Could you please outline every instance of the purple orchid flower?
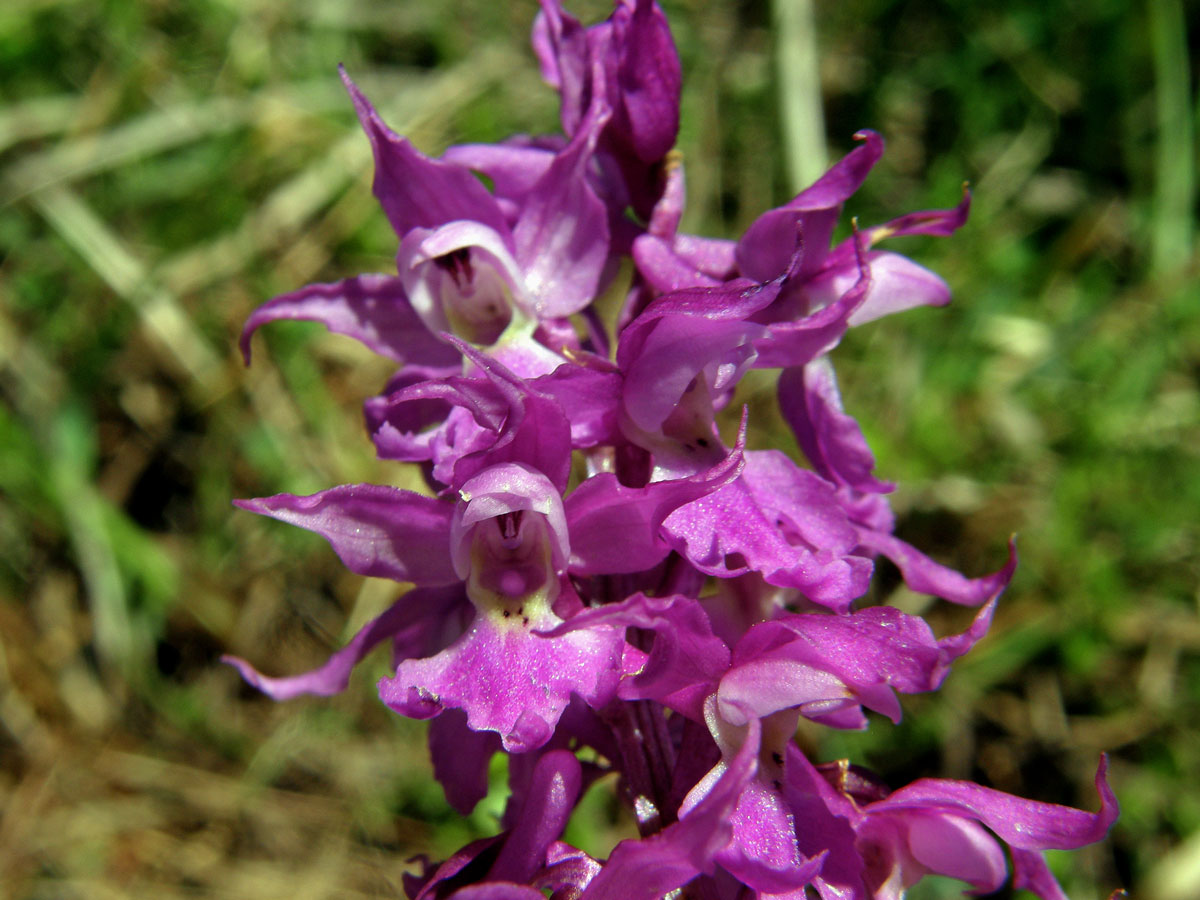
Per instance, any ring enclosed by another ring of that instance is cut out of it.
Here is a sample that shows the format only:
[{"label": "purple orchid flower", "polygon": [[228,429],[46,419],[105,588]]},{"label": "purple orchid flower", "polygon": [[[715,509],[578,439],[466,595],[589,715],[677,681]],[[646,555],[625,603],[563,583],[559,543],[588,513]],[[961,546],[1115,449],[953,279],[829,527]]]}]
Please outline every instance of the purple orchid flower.
[{"label": "purple orchid flower", "polygon": [[967,652],[988,632],[994,610],[995,598],[981,609],[963,633],[936,640],[926,622],[890,607],[873,607],[846,614],[785,614],[750,627],[731,650],[715,632],[701,601],[679,595],[657,598],[638,593],[620,603],[585,610],[549,634],[556,636],[600,624],[651,631],[655,639],[617,691],[626,700],[651,699],[698,722],[709,722],[713,713],[704,706],[713,700],[723,723],[742,728],[750,717],[765,719],[784,710],[796,710],[807,718],[834,728],[865,729],[864,705],[898,722],[902,713],[894,692],[921,693],[936,690],[948,675],[952,663]]},{"label": "purple orchid flower", "polygon": [[545,163],[511,218],[466,166],[422,156],[407,140],[393,133],[349,78],[342,74],[376,158],[374,191],[399,238],[398,276],[365,276],[332,285],[315,285],[265,303],[248,320],[240,342],[248,359],[250,337],[262,324],[279,319],[301,319],[320,322],[332,331],[354,337],[373,350],[404,364],[452,365],[453,351],[443,347],[439,335],[448,331],[475,345],[491,347],[511,366],[526,374],[545,374],[564,359],[534,337],[540,322],[569,316],[586,306],[597,293],[608,255],[606,212],[584,175],[610,111],[600,97],[590,104],[574,137]]},{"label": "purple orchid flower", "polygon": [[854,136],[863,142],[790,202],[760,215],[738,242],[717,242],[675,233],[683,203],[682,189],[664,192],[646,233],[636,240],[632,251],[639,272],[654,289],[664,294],[688,288],[715,287],[739,276],[763,285],[790,273],[789,281],[769,308],[758,312],[755,321],[779,325],[830,305],[860,281],[863,265],[869,270],[871,283],[860,305],[847,315],[851,326],[920,305],[945,305],[950,299],[948,288],[938,276],[898,254],[874,250],[874,245],[887,237],[917,234],[948,236],[965,223],[969,210],[969,194],[953,209],[915,212],[866,230],[830,249],[829,242],[845,201],[856,191],[883,153],[883,141],[876,133],[865,129]]},{"label": "purple orchid flower", "polygon": [[[394,676],[381,682],[381,696],[392,709],[415,718],[429,718],[450,707],[466,710],[470,729],[497,731],[509,752],[539,746],[547,741],[572,692],[598,707],[612,697],[622,670],[622,642],[616,631],[605,625],[560,636],[542,636],[582,608],[567,576],[584,577],[598,570],[636,572],[656,566],[670,551],[660,533],[663,520],[679,505],[715,489],[737,475],[740,454],[735,453],[705,476],[630,489],[603,475],[592,477],[563,501],[560,489],[546,475],[522,461],[493,462],[460,485],[458,502],[372,485],[344,486],[304,498],[285,495],[238,503],[242,507],[321,533],[351,570],[441,590],[447,609],[458,613],[467,599],[476,612],[466,630],[440,652],[400,658]],[[410,593],[362,629],[347,646],[316,671],[291,678],[267,679],[242,660],[229,659],[252,684],[279,700],[301,693],[331,694],[344,689],[353,666],[374,646],[421,622],[432,630],[441,610],[410,602]]]},{"label": "purple orchid flower", "polygon": [[419,378],[408,385],[394,378],[392,392],[367,401],[363,410],[380,458],[432,463],[431,474],[446,487],[444,493],[456,491],[471,477],[490,465],[510,461],[525,462],[547,475],[560,493],[566,488],[570,465],[571,425],[560,403],[534,388],[500,364],[455,338],[446,339],[460,349],[473,373],[439,378]]},{"label": "purple orchid flower", "polygon": [[951,663],[965,653],[987,633],[994,609],[994,599],[980,610],[969,628],[961,634],[937,640],[926,622],[890,607],[871,607],[846,615],[790,614],[753,626],[734,649],[729,671],[721,677],[716,696],[722,717],[735,725],[743,724],[745,715],[765,717],[786,709],[795,709],[808,719],[836,728],[865,729],[864,705],[898,722],[902,714],[895,692],[920,693],[936,690],[948,675]]},{"label": "purple orchid flower", "polygon": [[678,808],[681,820],[723,779],[730,760],[745,750],[745,741],[753,739],[758,760],[754,775],[743,782],[727,816],[730,831],[711,851],[712,861],[753,889],[772,895],[798,890],[813,882],[825,856],[815,846],[802,853],[795,837],[792,814],[783,794],[784,762],[799,715],[838,728],[866,728],[863,704],[899,720],[900,711],[893,691],[924,692],[938,688],[953,661],[968,651],[986,632],[995,603],[985,606],[965,633],[936,641],[925,622],[890,608],[871,608],[849,615],[789,615],[752,627],[732,651],[714,633],[700,603],[687,597],[652,598],[638,594],[624,602],[586,611],[555,630],[558,635],[598,623],[649,630],[655,638],[641,665],[623,681],[617,693],[626,701],[653,700],[705,724],[721,755],[717,764],[696,780]]},{"label": "purple orchid flower", "polygon": [[[466,711],[470,729],[499,732],[509,752],[533,748],[547,741],[572,692],[599,706],[614,694],[621,669],[621,640],[614,630],[601,627],[551,640],[537,635],[563,621],[555,609],[570,610],[573,594],[564,578],[571,550],[561,494],[545,475],[522,463],[504,463],[487,468],[463,484],[457,504],[394,489],[372,486],[340,487],[306,498],[281,495],[238,505],[322,533],[351,570],[426,586],[458,587],[451,609],[468,599],[475,613],[465,631],[434,656],[401,659],[394,675],[380,683],[381,698],[393,709],[415,718],[429,718],[450,707]],[[405,595],[320,668],[304,675],[280,679],[265,679],[241,660],[230,660],[251,683],[278,699],[301,693],[333,693],[345,688],[351,668],[377,643],[391,638],[414,618],[437,618],[441,611],[422,606],[419,596]]]},{"label": "purple orchid flower", "polygon": [[796,748],[788,748],[786,792],[796,821],[800,847],[821,846],[831,854],[815,885],[823,900],[901,900],[906,889],[928,873],[960,878],[982,894],[1000,889],[1009,876],[1001,841],[1009,846],[1013,863],[1013,887],[1028,889],[1044,900],[1066,900],[1039,852],[1048,849],[1073,849],[1101,840],[1118,816],[1118,803],[1106,781],[1107,761],[1103,756],[1094,781],[1102,804],[1096,813],[1018,798],[973,783],[942,779],[922,779],[891,793],[843,764],[821,773]]},{"label": "purple orchid flower", "polygon": [[395,711],[414,718],[429,718],[450,707],[466,710],[470,729],[498,731],[509,753],[536,748],[548,741],[573,692],[594,706],[602,706],[614,695],[621,670],[621,641],[614,631],[598,627],[547,640],[534,632],[550,630],[563,620],[555,611],[570,551],[566,519],[560,496],[544,476],[517,463],[491,467],[464,484],[451,528],[451,557],[477,613],[465,635],[434,658],[403,660],[393,676],[380,682],[380,698]]}]

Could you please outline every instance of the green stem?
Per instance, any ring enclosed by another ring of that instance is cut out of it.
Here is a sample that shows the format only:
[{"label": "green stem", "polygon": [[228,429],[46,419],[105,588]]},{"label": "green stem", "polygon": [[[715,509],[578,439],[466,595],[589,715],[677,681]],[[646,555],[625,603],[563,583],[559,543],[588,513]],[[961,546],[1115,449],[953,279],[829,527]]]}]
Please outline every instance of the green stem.
[{"label": "green stem", "polygon": [[1192,249],[1196,154],[1190,97],[1190,81],[1185,20],[1181,0],[1150,0],[1149,13],[1156,86],[1157,147],[1155,196],[1151,237],[1152,265],[1155,272],[1163,273],[1182,265],[1188,260]]},{"label": "green stem", "polygon": [[824,172],[826,167],[826,149],[818,61],[816,28],[812,0],[772,0],[772,15],[776,33],[775,56],[780,118],[785,161],[790,188],[794,193],[810,184]]}]

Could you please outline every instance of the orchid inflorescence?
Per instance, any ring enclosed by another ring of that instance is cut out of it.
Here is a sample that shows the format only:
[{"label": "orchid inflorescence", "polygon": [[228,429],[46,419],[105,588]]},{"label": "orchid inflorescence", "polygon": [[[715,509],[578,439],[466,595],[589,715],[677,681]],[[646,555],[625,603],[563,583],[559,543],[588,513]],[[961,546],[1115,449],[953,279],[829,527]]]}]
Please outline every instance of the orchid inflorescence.
[{"label": "orchid inflorescence", "polygon": [[[392,647],[392,674],[378,683],[382,702],[404,716],[428,720],[433,768],[451,806],[466,815],[487,793],[490,759],[506,752],[511,790],[500,833],[405,878],[411,898],[640,900],[671,896],[731,900],[754,897],[897,898],[927,873],[956,877],[985,893],[1011,882],[1048,900],[1064,896],[1040,851],[1075,848],[1102,838],[1118,813],[1100,761],[1098,813],[1026,800],[964,781],[925,778],[890,792],[876,776],[845,761],[814,763],[795,740],[800,718],[835,729],[865,729],[865,708],[899,721],[898,693],[932,692],[986,631],[1015,565],[1015,551],[996,573],[969,579],[896,537],[884,483],[857,422],[844,411],[829,355],[849,328],[910,307],[947,304],[950,292],[938,275],[876,244],[894,235],[949,235],[966,221],[969,195],[952,208],[912,213],[830,244],[842,207],[884,152],[880,136],[863,130],[854,149],[790,202],[762,214],[737,242],[680,234],[685,169],[676,150],[681,68],[664,15],[653,0],[618,0],[609,20],[585,28],[552,0],[544,0],[532,36],[544,79],[560,93],[563,136],[515,137],[495,145],[459,145],[432,159],[392,132],[345,73],[343,77],[375,155],[374,191],[399,239],[398,272],[310,286],[267,302],[250,317],[241,340],[248,360],[251,333],[274,319],[313,320],[400,365],[382,393],[365,401],[366,424],[380,458],[421,464],[429,494],[364,483],[238,502],[239,506],[319,533],[352,571],[414,586],[318,669],[295,677],[267,678],[242,659],[228,659],[248,681],[275,699],[343,691],[354,666],[378,643]],[[803,468],[779,450],[748,448],[745,412],[730,444],[717,420],[750,369],[779,370],[777,402],[811,468]],[[611,772],[635,815],[641,838],[622,841],[601,861],[559,840],[583,789]],[[892,561],[911,590],[979,609],[966,631],[937,639],[926,621],[888,606],[861,606],[878,555]],[[631,270],[631,282],[615,317],[596,301]]]}]

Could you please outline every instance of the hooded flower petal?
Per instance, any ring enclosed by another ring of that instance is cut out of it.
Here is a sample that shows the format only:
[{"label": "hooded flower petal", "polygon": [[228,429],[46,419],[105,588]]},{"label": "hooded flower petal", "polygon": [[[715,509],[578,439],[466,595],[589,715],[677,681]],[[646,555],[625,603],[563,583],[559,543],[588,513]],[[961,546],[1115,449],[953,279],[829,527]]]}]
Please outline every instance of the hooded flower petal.
[{"label": "hooded flower petal", "polygon": [[[451,555],[455,569],[462,578],[479,577],[479,569],[486,564],[505,565],[515,560],[524,560],[524,553],[534,554],[530,559],[544,555],[548,575],[562,575],[571,547],[560,493],[544,474],[528,465],[519,463],[506,463],[491,467],[472,478],[458,490],[462,502],[455,507],[451,528]],[[496,525],[498,538],[489,530],[481,543],[478,525]]]},{"label": "hooded flower petal", "polygon": [[914,859],[930,872],[959,879],[968,883],[981,892],[991,893],[1002,886],[1008,874],[1004,852],[998,843],[984,828],[972,821],[948,816],[913,814],[906,823],[908,848]]},{"label": "hooded flower petal", "polygon": [[494,345],[510,327],[532,331],[533,302],[525,290],[524,276],[503,236],[490,227],[474,221],[454,221],[434,228],[415,227],[405,234],[397,255],[399,276],[410,296],[413,308],[432,333],[450,332],[476,345]]}]

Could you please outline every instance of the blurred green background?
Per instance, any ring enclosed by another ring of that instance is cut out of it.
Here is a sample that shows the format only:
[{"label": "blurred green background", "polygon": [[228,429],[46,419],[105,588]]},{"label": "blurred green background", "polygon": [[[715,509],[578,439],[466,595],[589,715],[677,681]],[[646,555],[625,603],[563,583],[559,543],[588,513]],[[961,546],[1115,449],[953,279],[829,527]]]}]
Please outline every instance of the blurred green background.
[{"label": "blurred green background", "polygon": [[[449,812],[430,777],[420,727],[386,713],[372,692],[386,661],[374,658],[340,698],[275,705],[243,687],[218,655],[234,651],[277,673],[306,669],[395,597],[396,585],[351,577],[319,538],[230,509],[229,499],[367,480],[405,483],[410,475],[373,461],[358,407],[390,374],[387,364],[312,325],[276,324],[255,339],[256,364],[243,370],[234,339],[255,304],[308,282],[391,269],[396,240],[369,193],[370,156],[334,70],[343,61],[393,127],[425,150],[557,128],[555,93],[541,85],[527,40],[533,2],[373,0],[8,0],[0,9],[0,800],[0,894],[16,898],[393,897],[412,853],[442,855],[494,828],[502,789],[465,822]],[[889,151],[847,210],[868,225],[914,209],[954,205],[964,179],[975,189],[971,223],[953,238],[894,241],[895,247],[945,275],[956,296],[949,310],[917,310],[857,329],[835,353],[848,405],[872,440],[882,476],[898,481],[899,534],[970,574],[997,568],[1009,533],[1019,533],[1021,566],[988,639],[963,661],[937,696],[907,698],[902,726],[876,721],[867,734],[806,736],[826,759],[845,754],[899,783],[925,773],[970,778],[1037,799],[1096,807],[1090,776],[1106,750],[1124,815],[1105,844],[1051,859],[1073,899],[1104,897],[1120,885],[1157,900],[1200,898],[1200,382],[1200,266],[1195,248],[1198,7],[1175,0],[1017,0],[994,10],[966,0],[849,0],[816,4],[815,35],[791,4],[666,1],[686,73],[681,147],[689,176],[688,230],[731,237],[869,127],[884,133]],[[621,829],[606,784],[590,793],[567,838],[603,855]],[[962,625],[963,613],[906,593],[882,566],[876,596],[929,616],[939,630]],[[757,444],[787,443],[761,381],[750,385]],[[932,882],[913,896],[956,896],[951,883]],[[591,0],[571,8],[592,22],[609,10]],[[826,140],[804,118],[823,108]]]}]

